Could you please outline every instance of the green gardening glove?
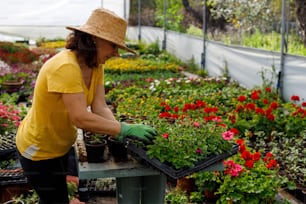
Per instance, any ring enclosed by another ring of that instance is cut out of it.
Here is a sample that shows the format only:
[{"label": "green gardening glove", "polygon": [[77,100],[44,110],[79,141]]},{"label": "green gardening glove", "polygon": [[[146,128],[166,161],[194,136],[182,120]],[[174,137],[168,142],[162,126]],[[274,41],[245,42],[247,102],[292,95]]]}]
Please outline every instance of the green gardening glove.
[{"label": "green gardening glove", "polygon": [[123,141],[126,137],[130,137],[142,140],[143,141],[149,143],[154,137],[157,133],[155,129],[150,126],[141,124],[130,124],[123,122],[121,122],[121,130],[119,135],[118,138],[119,141]]}]

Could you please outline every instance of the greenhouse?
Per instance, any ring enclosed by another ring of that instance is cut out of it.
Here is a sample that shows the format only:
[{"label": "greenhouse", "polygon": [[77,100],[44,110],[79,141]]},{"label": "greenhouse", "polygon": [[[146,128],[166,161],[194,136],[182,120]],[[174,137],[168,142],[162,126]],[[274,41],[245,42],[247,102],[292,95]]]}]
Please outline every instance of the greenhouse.
[{"label": "greenhouse", "polygon": [[190,0],[123,0],[61,1],[31,0],[25,2],[14,0],[0,3],[0,161],[0,203],[35,204],[39,203],[100,204],[263,204],[306,204],[306,92],[306,37],[305,4],[299,0],[255,1],[206,0],[202,1]]}]

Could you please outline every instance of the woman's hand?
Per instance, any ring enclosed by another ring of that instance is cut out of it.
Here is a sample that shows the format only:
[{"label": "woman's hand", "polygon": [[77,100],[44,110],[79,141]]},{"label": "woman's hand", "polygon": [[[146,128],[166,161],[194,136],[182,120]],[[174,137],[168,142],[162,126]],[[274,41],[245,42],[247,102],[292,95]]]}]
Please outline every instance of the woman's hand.
[{"label": "woman's hand", "polygon": [[157,132],[155,129],[150,126],[141,124],[130,124],[122,122],[121,125],[121,131],[118,137],[118,140],[123,141],[124,139],[125,138],[129,136],[132,137],[136,137],[136,138],[148,143],[156,136]]}]

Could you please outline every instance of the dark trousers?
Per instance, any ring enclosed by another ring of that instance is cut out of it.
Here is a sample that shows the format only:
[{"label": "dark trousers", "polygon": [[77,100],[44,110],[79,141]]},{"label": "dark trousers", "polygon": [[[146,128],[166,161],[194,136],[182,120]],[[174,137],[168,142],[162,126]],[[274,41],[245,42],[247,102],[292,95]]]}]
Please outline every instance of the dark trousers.
[{"label": "dark trousers", "polygon": [[39,204],[68,204],[69,202],[67,187],[66,179],[68,162],[68,157],[69,153],[63,156],[58,158],[38,161],[33,161],[21,156],[18,151],[18,156],[25,175],[28,178],[29,182],[33,187],[39,196],[40,200],[39,199]]}]

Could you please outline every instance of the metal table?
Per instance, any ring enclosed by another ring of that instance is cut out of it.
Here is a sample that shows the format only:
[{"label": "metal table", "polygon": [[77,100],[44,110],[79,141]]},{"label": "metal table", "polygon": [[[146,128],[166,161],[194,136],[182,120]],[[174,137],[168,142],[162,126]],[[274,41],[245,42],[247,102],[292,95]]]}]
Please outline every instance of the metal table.
[{"label": "metal table", "polygon": [[78,158],[78,150],[75,150],[76,154],[78,173],[79,180],[93,179],[100,178],[116,178],[116,198],[118,204],[147,204],[151,203],[158,204],[163,204],[165,195],[166,185],[166,176],[159,171],[148,166],[145,166],[139,163],[131,157],[127,162],[120,162],[116,163],[111,159],[101,163],[96,163],[80,162]]}]

